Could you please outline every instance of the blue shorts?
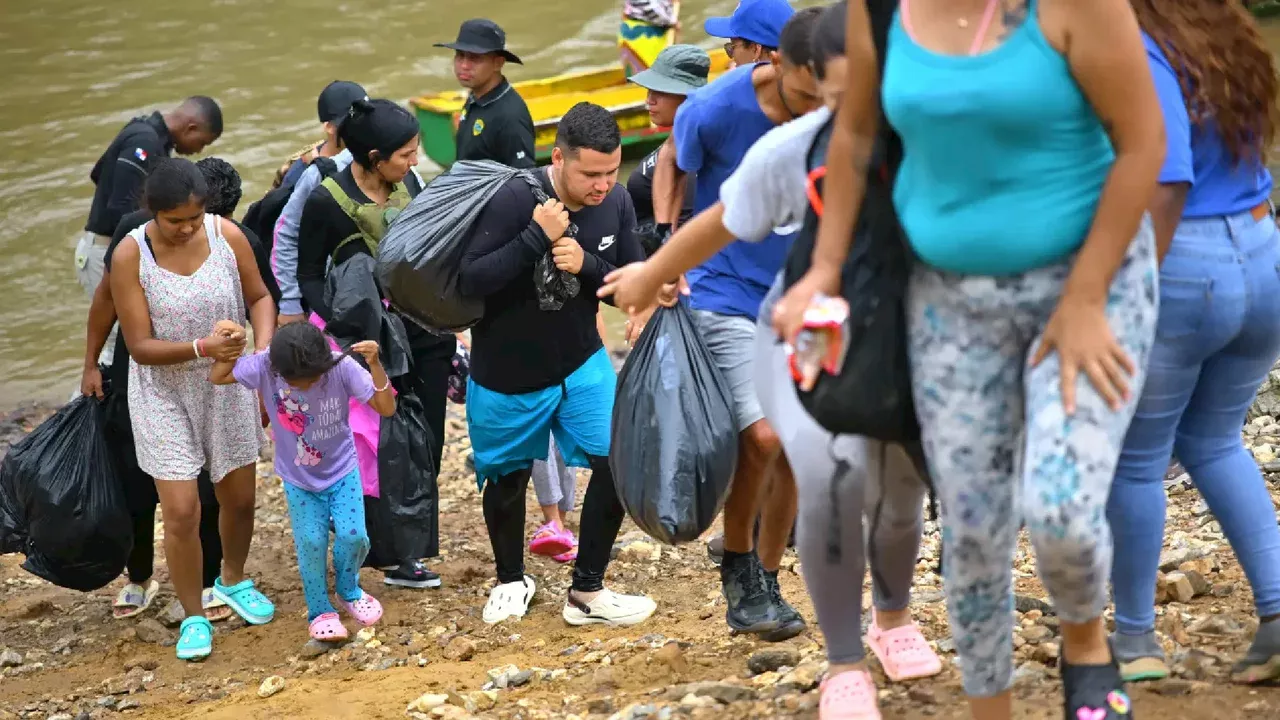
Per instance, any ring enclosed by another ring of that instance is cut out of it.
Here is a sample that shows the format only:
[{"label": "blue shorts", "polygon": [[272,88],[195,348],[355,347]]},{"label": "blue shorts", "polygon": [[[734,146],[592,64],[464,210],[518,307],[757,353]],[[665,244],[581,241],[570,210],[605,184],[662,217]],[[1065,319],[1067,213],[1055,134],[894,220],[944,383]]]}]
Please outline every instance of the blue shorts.
[{"label": "blue shorts", "polygon": [[546,460],[552,433],[568,467],[589,467],[588,456],[606,457],[609,453],[612,413],[616,389],[616,375],[606,350],[602,349],[589,358],[559,385],[528,393],[509,395],[487,389],[469,379],[466,399],[467,419],[479,486],[482,490],[486,479],[494,480],[511,473],[531,467],[534,460]]}]

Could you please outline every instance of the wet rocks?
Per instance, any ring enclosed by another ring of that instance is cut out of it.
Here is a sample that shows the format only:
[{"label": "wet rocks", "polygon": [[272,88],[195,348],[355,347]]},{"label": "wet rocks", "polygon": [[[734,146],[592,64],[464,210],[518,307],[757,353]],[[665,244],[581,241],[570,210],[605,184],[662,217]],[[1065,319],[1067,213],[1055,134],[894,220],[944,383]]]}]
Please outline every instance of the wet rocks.
[{"label": "wet rocks", "polygon": [[789,648],[771,648],[754,652],[748,659],[747,664],[749,670],[756,675],[768,672],[777,671],[784,667],[794,667],[799,665],[800,657],[798,652]]},{"label": "wet rocks", "polygon": [[451,639],[444,648],[444,657],[449,660],[454,661],[467,661],[472,659],[476,653],[477,647],[475,642],[467,637],[458,636]]},{"label": "wet rocks", "polygon": [[409,704],[406,710],[407,713],[429,713],[439,707],[444,706],[449,703],[449,695],[445,694],[426,693],[420,696]]},{"label": "wet rocks", "polygon": [[10,649],[5,649],[0,654],[0,668],[20,667],[25,662],[22,654]]},{"label": "wet rocks", "polygon": [[173,645],[176,641],[174,634],[155,619],[144,619],[136,625],[135,631],[138,641],[165,646]]},{"label": "wet rocks", "polygon": [[282,691],[285,687],[285,679],[279,676],[271,676],[264,679],[260,685],[257,692],[258,696],[263,699],[272,697]]}]

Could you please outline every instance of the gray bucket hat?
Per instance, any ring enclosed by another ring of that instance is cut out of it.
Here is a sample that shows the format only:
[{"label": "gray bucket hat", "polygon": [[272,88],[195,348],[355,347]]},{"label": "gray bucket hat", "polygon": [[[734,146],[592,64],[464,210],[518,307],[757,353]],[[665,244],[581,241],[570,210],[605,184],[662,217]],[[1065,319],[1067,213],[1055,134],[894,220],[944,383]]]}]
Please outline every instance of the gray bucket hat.
[{"label": "gray bucket hat", "polygon": [[707,52],[695,46],[686,44],[676,44],[662,50],[649,68],[632,76],[629,80],[634,83],[649,90],[676,95],[688,95],[707,84],[711,62]]}]

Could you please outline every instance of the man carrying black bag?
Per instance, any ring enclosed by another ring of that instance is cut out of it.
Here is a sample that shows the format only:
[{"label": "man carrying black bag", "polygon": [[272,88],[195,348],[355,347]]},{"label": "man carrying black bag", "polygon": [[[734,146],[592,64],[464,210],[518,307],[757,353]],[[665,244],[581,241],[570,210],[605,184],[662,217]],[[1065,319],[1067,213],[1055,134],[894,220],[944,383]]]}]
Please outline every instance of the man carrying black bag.
[{"label": "man carrying black bag", "polygon": [[[657,607],[649,597],[618,594],[604,587],[604,576],[625,512],[616,494],[608,459],[616,376],[595,327],[596,289],[614,267],[643,258],[643,251],[633,235],[634,211],[626,191],[615,184],[621,160],[620,132],[614,119],[603,107],[581,102],[568,111],[560,122],[551,168],[536,171],[536,180],[550,199],[539,204],[527,176],[514,176],[493,197],[477,219],[461,265],[459,286],[463,295],[485,298],[485,315],[473,329],[471,376],[467,394],[469,430],[498,579],[482,614],[487,624],[524,616],[535,591],[533,579],[524,574],[525,498],[533,461],[545,458],[552,433],[570,466],[591,467],[592,477],[583,506],[579,552],[562,616],[571,625],[595,624],[630,625],[645,621]],[[542,310],[534,279],[534,267],[550,249],[557,269],[575,275],[582,289],[554,310]]]}]

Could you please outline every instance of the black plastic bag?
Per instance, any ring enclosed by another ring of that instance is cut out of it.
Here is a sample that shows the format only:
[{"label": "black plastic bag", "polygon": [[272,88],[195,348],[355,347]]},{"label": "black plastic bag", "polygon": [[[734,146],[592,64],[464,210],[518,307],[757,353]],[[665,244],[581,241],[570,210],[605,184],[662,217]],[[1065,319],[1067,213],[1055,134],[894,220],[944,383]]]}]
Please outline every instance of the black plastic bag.
[{"label": "black plastic bag", "polygon": [[105,423],[103,408],[97,399],[83,396],[68,404],[11,448],[0,465],[0,553],[22,552],[27,556],[22,568],[61,587],[90,592],[111,583],[122,572],[132,545],[132,526],[109,443],[103,431]]},{"label": "black plastic bag", "polygon": [[711,525],[725,501],[737,461],[738,434],[732,394],[700,336],[692,313],[684,301],[673,308],[659,308],[644,329],[620,374],[613,413],[610,464],[619,498],[634,522],[652,538],[671,544],[696,540]]},{"label": "black plastic bag", "polygon": [[[914,406],[908,351],[906,304],[909,279],[914,258],[903,234],[892,202],[892,171],[901,152],[895,136],[877,138],[853,243],[842,271],[841,295],[849,303],[848,348],[841,371],[834,376],[822,371],[812,391],[798,391],[802,405],[823,428],[835,434],[854,434],[889,442],[905,443],[920,439],[920,430]],[[811,207],[790,251],[784,271],[785,286],[791,287],[810,267],[820,214]],[[807,161],[811,170],[824,163],[833,122],[829,121],[815,139]]]},{"label": "black plastic bag", "polygon": [[495,161],[459,161],[427,185],[392,222],[379,246],[376,277],[386,297],[396,309],[424,328],[441,334],[459,332],[473,326],[484,315],[483,299],[464,297],[458,289],[460,267],[473,224],[488,202],[508,180],[522,172]]},{"label": "black plastic bag", "polygon": [[374,276],[377,261],[367,253],[358,253],[331,269],[326,279],[325,300],[331,311],[331,318],[326,324],[325,331],[345,350],[358,342],[371,339],[379,342],[380,358],[388,377],[394,378],[407,374],[411,366],[409,343],[402,321],[385,307]]},{"label": "black plastic bag", "polygon": [[652,220],[639,223],[633,231],[633,235],[639,240],[646,258],[652,257],[671,235],[671,226],[668,222],[660,224]]},{"label": "black plastic bag", "polygon": [[[556,267],[551,250],[549,249],[535,264],[534,283],[540,309],[544,311],[558,311],[566,301],[577,296],[581,288],[579,279],[573,274]],[[539,204],[547,202],[550,198],[539,179],[531,173],[525,175],[530,185],[536,200]],[[570,222],[562,237],[576,239],[579,230],[575,223]]]},{"label": "black plastic bag", "polygon": [[401,560],[426,558],[438,555],[438,494],[437,473],[432,460],[432,438],[426,424],[423,406],[415,395],[398,387],[396,414],[381,421],[378,455],[379,498],[366,497],[366,524],[371,540],[370,559],[365,560],[367,566],[385,566],[397,564]]}]

